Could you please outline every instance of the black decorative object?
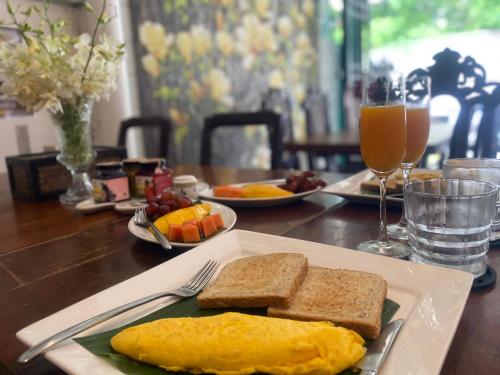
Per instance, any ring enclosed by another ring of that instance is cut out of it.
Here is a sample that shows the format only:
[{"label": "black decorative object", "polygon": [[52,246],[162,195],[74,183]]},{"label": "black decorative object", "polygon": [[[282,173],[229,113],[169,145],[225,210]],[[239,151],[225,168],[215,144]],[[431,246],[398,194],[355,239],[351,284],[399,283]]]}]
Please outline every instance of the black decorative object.
[{"label": "black decorative object", "polygon": [[[59,195],[65,191],[71,182],[71,175],[63,165],[57,162],[56,157],[59,152],[46,152],[40,153],[12,156],[6,157],[6,161],[11,191],[13,198],[35,202],[57,199]],[[93,148],[96,154],[95,162],[115,161],[124,159],[127,156],[125,147],[117,147],[97,146]],[[89,173],[92,174],[92,167]]]},{"label": "black decorative object", "polygon": [[[495,109],[500,103],[500,89],[498,83],[486,83],[486,73],[483,67],[470,56],[464,58],[457,52],[447,48],[433,57],[435,64],[425,69],[417,69],[411,72],[407,79],[407,94],[410,96],[414,95],[418,97],[420,88],[415,83],[423,77],[429,76],[432,81],[431,93],[433,98],[440,95],[449,95],[457,99],[460,104],[461,108],[452,136],[449,153],[449,157],[467,157],[467,150],[472,150],[475,157],[496,157],[496,131],[499,124],[495,124]],[[468,145],[468,137],[470,130],[470,122],[473,112],[478,109],[482,109],[483,115],[479,127],[477,140],[474,145]]]}]

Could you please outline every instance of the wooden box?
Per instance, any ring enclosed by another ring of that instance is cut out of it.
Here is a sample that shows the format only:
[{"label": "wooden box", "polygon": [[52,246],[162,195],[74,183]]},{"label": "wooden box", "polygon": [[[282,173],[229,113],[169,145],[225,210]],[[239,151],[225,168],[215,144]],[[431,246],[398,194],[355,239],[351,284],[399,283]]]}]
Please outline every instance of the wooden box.
[{"label": "wooden box", "polygon": [[[59,152],[45,152],[43,153],[29,154],[6,157],[6,161],[11,192],[13,197],[19,199],[33,202],[37,202],[55,199],[67,189],[71,181],[71,175],[65,167],[57,162],[56,157]],[[117,147],[99,146],[95,146],[96,156],[95,162],[113,161],[125,159],[127,156],[126,148],[121,146]],[[90,170],[92,176],[93,165]]]}]

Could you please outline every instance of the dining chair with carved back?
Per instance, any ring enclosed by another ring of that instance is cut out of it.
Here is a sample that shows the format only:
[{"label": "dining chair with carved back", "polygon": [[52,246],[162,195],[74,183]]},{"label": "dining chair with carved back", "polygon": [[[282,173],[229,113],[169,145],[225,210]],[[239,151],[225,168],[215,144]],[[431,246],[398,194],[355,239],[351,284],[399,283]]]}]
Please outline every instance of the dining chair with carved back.
[{"label": "dining chair with carved back", "polygon": [[[413,71],[407,76],[407,92],[418,96],[421,89],[417,83],[421,77],[430,77],[432,82],[431,93],[432,98],[443,95],[447,95],[456,99],[460,105],[460,110],[453,131],[448,150],[441,150],[440,154],[448,154],[450,158],[463,157],[489,157],[493,153],[491,144],[487,146],[488,141],[496,137],[495,129],[493,125],[495,102],[498,106],[498,90],[491,93],[486,89],[492,85],[487,83],[485,69],[470,56],[463,57],[457,52],[447,48],[433,56],[434,64],[424,69],[420,68]],[[482,117],[477,134],[470,136],[474,130],[472,124],[478,110],[482,113]]]},{"label": "dining chair with carved back", "polygon": [[151,117],[135,117],[127,119],[121,122],[118,140],[118,146],[126,146],[127,137],[127,133],[133,129],[140,129],[141,132],[139,137],[136,132],[136,137],[142,139],[142,147],[146,157],[160,157],[167,158],[168,156],[171,125],[170,121],[168,118],[157,116]]},{"label": "dining chair with carved back", "polygon": [[[212,165],[213,160],[212,156],[213,144],[216,130],[220,128],[226,128],[231,127],[242,128],[252,126],[266,126],[270,152],[270,166],[272,170],[283,166],[282,162],[283,148],[283,132],[282,128],[283,124],[280,115],[272,111],[259,111],[257,112],[238,112],[218,114],[212,116],[205,119],[202,132],[201,149],[201,165]],[[225,142],[230,141],[229,137],[225,137]]]}]

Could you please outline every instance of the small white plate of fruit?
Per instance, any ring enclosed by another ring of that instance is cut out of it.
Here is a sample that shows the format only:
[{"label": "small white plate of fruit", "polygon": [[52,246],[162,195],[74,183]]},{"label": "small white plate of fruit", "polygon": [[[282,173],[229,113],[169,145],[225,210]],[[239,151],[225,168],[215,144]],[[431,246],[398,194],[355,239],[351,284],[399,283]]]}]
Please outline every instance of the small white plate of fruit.
[{"label": "small white plate of fruit", "polygon": [[[201,201],[193,201],[189,198],[185,196],[177,194],[171,191],[166,191],[160,196],[148,198],[147,203],[146,212],[149,218],[157,227],[169,240],[173,247],[184,247],[188,248],[196,246],[217,235],[229,231],[235,225],[237,218],[236,214],[231,208],[215,202]],[[129,231],[135,236],[146,241],[159,244],[149,229],[139,226],[134,223],[132,217],[128,224]]]},{"label": "small white plate of fruit", "polygon": [[293,173],[285,179],[281,179],[216,186],[204,190],[199,193],[200,198],[225,204],[226,205],[236,207],[265,207],[282,205],[300,201],[305,197],[320,191],[328,184],[314,172],[310,171]]}]

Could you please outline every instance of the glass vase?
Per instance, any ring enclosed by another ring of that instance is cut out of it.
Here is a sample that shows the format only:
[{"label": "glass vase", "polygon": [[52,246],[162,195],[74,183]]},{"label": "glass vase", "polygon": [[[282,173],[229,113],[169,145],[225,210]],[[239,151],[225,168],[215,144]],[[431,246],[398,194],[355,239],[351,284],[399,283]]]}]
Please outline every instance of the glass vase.
[{"label": "glass vase", "polygon": [[72,182],[70,186],[64,194],[60,195],[59,200],[62,204],[70,205],[74,205],[91,197],[92,187],[88,172],[95,155],[92,149],[91,130],[91,125],[90,121],[93,101],[77,101],[77,103],[62,102],[62,111],[51,114],[56,130],[56,136],[60,153],[57,157],[58,162],[64,165],[70,172],[72,176]]}]

